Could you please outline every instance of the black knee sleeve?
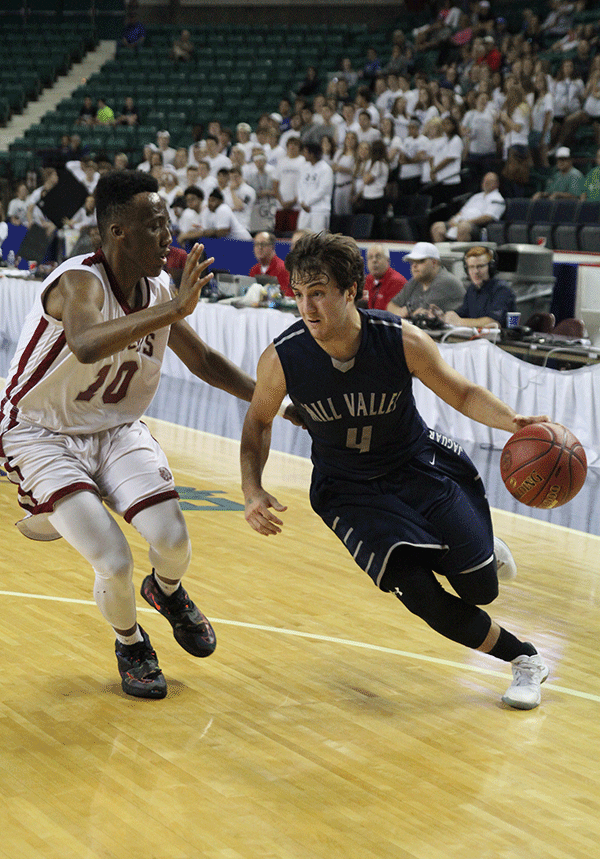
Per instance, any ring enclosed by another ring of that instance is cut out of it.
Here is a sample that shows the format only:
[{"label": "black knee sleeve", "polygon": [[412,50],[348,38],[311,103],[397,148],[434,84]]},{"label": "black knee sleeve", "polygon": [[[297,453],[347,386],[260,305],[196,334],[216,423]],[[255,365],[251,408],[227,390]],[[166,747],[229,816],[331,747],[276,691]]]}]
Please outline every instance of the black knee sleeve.
[{"label": "black knee sleeve", "polygon": [[487,605],[494,601],[499,594],[496,557],[483,567],[475,571],[447,577],[452,587],[462,600],[475,605]]},{"label": "black knee sleeve", "polygon": [[471,648],[477,648],[485,639],[489,631],[491,621],[489,615],[478,607],[446,591],[438,581],[429,567],[413,558],[402,558],[389,565],[381,583],[381,589],[393,592],[409,611],[422,619],[433,629],[445,637]]}]

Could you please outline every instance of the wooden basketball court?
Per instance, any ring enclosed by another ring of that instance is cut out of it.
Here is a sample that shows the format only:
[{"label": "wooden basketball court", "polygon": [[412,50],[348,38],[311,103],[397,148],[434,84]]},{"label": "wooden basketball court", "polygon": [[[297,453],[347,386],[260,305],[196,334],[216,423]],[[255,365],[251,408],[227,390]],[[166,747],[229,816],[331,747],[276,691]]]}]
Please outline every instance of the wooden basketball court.
[{"label": "wooden basketball court", "polygon": [[[11,525],[19,517],[14,486],[0,479],[0,547],[3,677],[0,705],[0,856],[9,859],[384,859],[524,859],[588,859],[598,855],[600,839],[600,617],[599,538],[506,513],[494,512],[496,531],[511,545],[519,566],[519,578],[504,587],[492,610],[497,620],[536,644],[552,669],[539,710],[511,711],[499,701],[510,681],[510,667],[442,639],[409,614],[395,598],[379,593],[310,509],[307,498],[310,463],[297,457],[272,453],[266,484],[287,507],[284,534],[268,539],[253,533],[244,521],[238,475],[238,444],[152,419],[150,426],[167,452],[181,492],[195,552],[186,587],[215,625],[219,645],[210,660],[195,660],[175,644],[168,623],[139,600],[141,622],[149,632],[170,688],[164,701],[135,700],[121,693],[111,632],[92,601],[92,570],[62,541],[44,544],[27,541]],[[149,569],[144,542],[125,524],[136,558],[136,587]]]}]

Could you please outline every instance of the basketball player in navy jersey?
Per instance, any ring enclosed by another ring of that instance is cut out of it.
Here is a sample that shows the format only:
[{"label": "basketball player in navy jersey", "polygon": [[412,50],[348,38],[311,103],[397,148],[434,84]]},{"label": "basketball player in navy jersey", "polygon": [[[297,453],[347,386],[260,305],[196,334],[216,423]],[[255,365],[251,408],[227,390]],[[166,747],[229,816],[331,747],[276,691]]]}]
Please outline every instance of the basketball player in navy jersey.
[{"label": "basketball player in navy jersey", "polygon": [[210,279],[207,269],[214,259],[202,260],[203,245],[195,245],[187,258],[177,293],[171,296],[167,266],[171,240],[168,214],[155,179],[139,171],[119,171],[100,177],[95,193],[102,248],[97,254],[69,259],[48,276],[26,321],[0,402],[0,460],[12,480],[19,484],[19,502],[28,514],[17,526],[29,538],[47,540],[63,537],[92,565],[95,574],[94,595],[100,611],[115,631],[117,660],[124,692],[138,697],[163,698],[168,690],[147,634],[137,623],[131,551],[124,535],[105,505],[131,523],[148,542],[152,573],[144,579],[141,596],[170,621],[176,641],[188,652],[199,657],[211,655],[216,645],[214,630],[180,583],[191,559],[190,539],[166,457],[140,418],[155,394],[165,347],[171,347],[190,371],[208,383],[247,401],[252,397],[254,381],[199,338],[185,319],[196,308],[201,289]]},{"label": "basketball player in navy jersey", "polygon": [[[502,699],[513,708],[532,709],[541,702],[540,686],[549,672],[534,647],[501,627],[478,606],[491,603],[498,595],[498,570],[513,576],[517,570],[508,547],[494,536],[485,490],[476,469],[457,442],[428,429],[417,410],[411,389],[413,375],[449,404],[474,420],[511,433],[530,423],[547,420],[546,416],[526,417],[517,414],[487,390],[468,381],[445,362],[429,335],[386,311],[358,309],[355,302],[362,290],[365,269],[355,241],[343,236],[321,233],[302,238],[285,259],[301,318],[274,341],[260,357],[255,391],[244,425],[241,448],[242,483],[248,524],[261,535],[274,535],[282,531],[284,506],[261,485],[271,424],[286,394],[301,411],[312,441],[311,505],[382,591],[394,593],[405,606],[443,636],[511,663],[514,681]],[[445,576],[453,594],[439,583],[433,572]]]}]

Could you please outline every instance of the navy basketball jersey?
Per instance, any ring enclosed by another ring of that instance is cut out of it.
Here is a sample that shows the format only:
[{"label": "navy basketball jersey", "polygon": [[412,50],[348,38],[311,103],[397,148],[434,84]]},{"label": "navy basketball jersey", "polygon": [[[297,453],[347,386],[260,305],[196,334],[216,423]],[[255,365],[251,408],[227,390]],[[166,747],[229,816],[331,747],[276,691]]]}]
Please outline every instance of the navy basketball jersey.
[{"label": "navy basketball jersey", "polygon": [[410,459],[426,440],[426,427],[416,407],[412,390],[412,378],[406,364],[402,342],[402,322],[400,318],[384,311],[360,309],[362,336],[357,354],[348,362],[339,362],[326,353],[314,339],[302,320],[296,323],[273,341],[284,371],[288,393],[293,402],[304,410],[307,428],[312,438],[312,462],[322,474],[347,479],[370,479],[393,471]]}]

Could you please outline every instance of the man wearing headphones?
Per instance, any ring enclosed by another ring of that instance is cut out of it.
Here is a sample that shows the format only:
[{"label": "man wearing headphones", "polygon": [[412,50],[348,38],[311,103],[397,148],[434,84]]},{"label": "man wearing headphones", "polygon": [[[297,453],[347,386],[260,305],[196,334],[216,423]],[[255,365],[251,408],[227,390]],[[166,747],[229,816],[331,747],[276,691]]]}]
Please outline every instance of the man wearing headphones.
[{"label": "man wearing headphones", "polygon": [[449,311],[444,314],[444,321],[455,326],[499,328],[506,326],[506,313],[516,311],[516,297],[508,283],[497,278],[495,253],[489,248],[475,245],[467,251],[464,258],[464,269],[470,280],[462,305],[456,311]]}]

